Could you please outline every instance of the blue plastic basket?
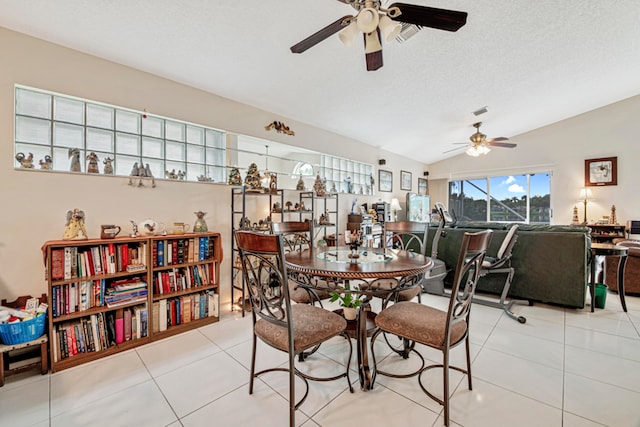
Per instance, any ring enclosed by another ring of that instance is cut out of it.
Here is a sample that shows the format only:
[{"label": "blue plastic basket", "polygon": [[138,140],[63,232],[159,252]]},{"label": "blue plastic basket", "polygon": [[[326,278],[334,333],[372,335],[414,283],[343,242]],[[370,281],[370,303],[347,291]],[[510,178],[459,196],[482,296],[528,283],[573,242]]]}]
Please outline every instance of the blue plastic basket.
[{"label": "blue plastic basket", "polygon": [[44,334],[45,326],[47,317],[46,313],[38,316],[32,319],[20,322],[8,324],[0,324],[0,342],[9,345],[14,345],[24,343],[38,338]]}]

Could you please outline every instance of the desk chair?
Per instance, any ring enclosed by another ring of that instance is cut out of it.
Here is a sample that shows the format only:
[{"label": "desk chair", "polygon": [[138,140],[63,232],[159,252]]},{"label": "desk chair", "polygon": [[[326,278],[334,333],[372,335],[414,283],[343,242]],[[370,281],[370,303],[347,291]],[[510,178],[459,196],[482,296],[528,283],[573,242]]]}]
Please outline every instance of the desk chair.
[{"label": "desk chair", "polygon": [[[289,290],[290,298],[297,303],[302,304],[313,304],[317,302],[322,306],[321,301],[330,298],[329,293],[336,287],[335,284],[327,282],[326,280],[314,279],[314,283],[304,283],[309,280],[305,275],[289,276]],[[289,222],[277,222],[271,224],[272,230],[274,234],[282,235],[285,249],[285,252],[296,251],[302,251],[313,247],[311,233],[311,222],[307,221],[301,222],[291,221]]]},{"label": "desk chair", "polygon": [[[253,325],[253,339],[250,374],[249,393],[253,393],[254,378],[266,372],[283,371],[289,373],[289,427],[295,427],[295,412],[305,400],[308,394],[308,380],[328,381],[346,377],[350,391],[353,392],[349,375],[349,371],[352,348],[351,340],[345,333],[347,322],[342,316],[319,307],[307,304],[291,304],[285,260],[284,239],[282,235],[269,235],[245,231],[235,231],[235,237],[241,260],[243,273],[250,297]],[[295,358],[303,352],[316,346],[338,335],[342,335],[348,343],[349,349],[345,372],[332,377],[312,377],[298,370],[295,365]],[[257,338],[273,348],[288,353],[288,368],[270,368],[255,373]],[[295,375],[302,379],[307,389],[299,402],[295,401]]]},{"label": "desk chair", "polygon": [[506,274],[506,280],[499,301],[492,300],[475,296],[472,302],[492,307],[503,309],[507,315],[521,323],[525,323],[527,319],[523,316],[519,316],[512,312],[512,308],[513,304],[518,303],[528,304],[528,302],[515,300],[507,301],[506,300],[515,271],[511,264],[512,251],[517,239],[517,234],[518,224],[513,224],[504,239],[495,258],[486,256],[485,257],[480,270],[480,277],[490,274]]},{"label": "desk chair", "polygon": [[[375,323],[378,329],[371,338],[371,352],[375,367],[373,382],[377,374],[398,378],[406,378],[418,375],[418,384],[426,394],[444,407],[444,422],[447,427],[450,421],[449,410],[449,368],[457,370],[467,375],[469,391],[472,389],[471,365],[469,343],[469,322],[472,300],[480,274],[480,268],[493,233],[491,229],[475,233],[465,233],[463,239],[456,268],[452,292],[449,298],[448,310],[444,311],[414,302],[399,302],[384,309],[376,316]],[[378,336],[384,331],[441,351],[443,355],[443,364],[425,366],[425,358],[414,348],[410,349],[421,359],[421,366],[417,371],[407,374],[393,374],[379,370],[376,362],[374,343]],[[422,383],[422,374],[428,370],[436,367],[443,368],[443,395],[442,400],[429,392]],[[465,342],[467,368],[463,369],[449,364],[449,350]]]}]

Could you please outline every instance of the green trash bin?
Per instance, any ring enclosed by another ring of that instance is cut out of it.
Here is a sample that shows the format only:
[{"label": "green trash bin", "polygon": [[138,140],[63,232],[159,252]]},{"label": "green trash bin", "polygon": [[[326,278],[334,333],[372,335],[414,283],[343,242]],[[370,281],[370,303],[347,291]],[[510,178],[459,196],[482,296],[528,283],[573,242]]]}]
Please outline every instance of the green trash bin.
[{"label": "green trash bin", "polygon": [[608,287],[606,284],[600,283],[596,283],[595,290],[595,301],[594,303],[596,308],[604,309],[605,308],[607,292],[608,292]]}]

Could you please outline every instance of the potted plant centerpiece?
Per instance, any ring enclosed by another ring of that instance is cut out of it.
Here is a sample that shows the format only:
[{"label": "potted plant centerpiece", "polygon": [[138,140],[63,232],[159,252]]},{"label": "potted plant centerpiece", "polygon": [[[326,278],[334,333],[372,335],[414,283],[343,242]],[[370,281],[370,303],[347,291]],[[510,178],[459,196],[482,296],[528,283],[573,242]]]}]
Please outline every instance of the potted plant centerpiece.
[{"label": "potted plant centerpiece", "polygon": [[343,292],[330,292],[330,301],[333,302],[338,301],[340,306],[343,308],[343,314],[346,320],[351,321],[356,319],[357,309],[361,304],[362,302],[360,298],[361,296],[358,292],[358,287],[351,288],[350,284],[347,282],[343,288],[338,288]]}]

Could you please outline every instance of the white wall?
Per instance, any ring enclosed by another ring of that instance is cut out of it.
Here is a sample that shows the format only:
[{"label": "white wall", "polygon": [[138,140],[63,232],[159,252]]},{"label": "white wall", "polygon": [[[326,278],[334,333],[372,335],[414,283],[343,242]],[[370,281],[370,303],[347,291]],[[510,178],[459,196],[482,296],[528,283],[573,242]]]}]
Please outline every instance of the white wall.
[{"label": "white wall", "polygon": [[[380,198],[389,201],[394,194],[403,201],[404,193],[399,190],[399,169],[412,171],[414,188],[425,167],[419,162],[380,152],[362,143],[267,112],[161,78],[5,29],[0,28],[0,51],[3,55],[0,70],[0,188],[3,206],[0,224],[0,297],[11,300],[20,295],[45,293],[44,268],[40,248],[45,241],[62,238],[67,210],[78,207],[86,212],[86,225],[90,237],[98,237],[100,224],[117,224],[130,233],[130,220],[154,219],[168,224],[174,221],[194,222],[194,211],[201,210],[208,212],[206,219],[210,230],[221,232],[226,259],[221,270],[223,303],[228,301],[230,285],[230,189],[225,185],[217,184],[176,182],[159,180],[156,189],[129,187],[126,178],[17,170],[14,155],[14,84],[20,84],[120,106],[238,133],[298,146],[376,165],[381,155],[388,159],[386,168],[394,172],[394,193],[381,193]],[[297,132],[295,137],[265,131],[264,126],[274,120],[283,121]],[[349,209],[351,196],[345,196],[340,208]]]},{"label": "white wall", "polygon": [[638,141],[638,113],[640,109],[640,99],[639,95],[527,133],[513,137],[510,142],[519,144],[515,149],[495,148],[488,155],[474,158],[464,154],[430,165],[430,178],[454,179],[533,172],[551,171],[551,206],[553,210],[552,224],[571,224],[574,205],[578,207],[580,221],[584,216],[582,204],[578,201],[580,190],[584,185],[584,160],[606,157],[617,157],[618,171],[618,186],[591,187],[595,200],[587,205],[587,214],[589,223],[610,213],[611,206],[615,204],[618,222],[623,224],[630,219],[640,219],[640,199],[636,194],[635,186],[640,184],[640,168],[638,162],[640,155],[640,145]]}]

